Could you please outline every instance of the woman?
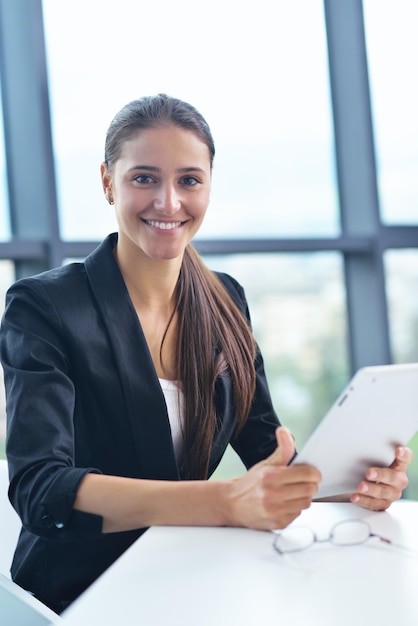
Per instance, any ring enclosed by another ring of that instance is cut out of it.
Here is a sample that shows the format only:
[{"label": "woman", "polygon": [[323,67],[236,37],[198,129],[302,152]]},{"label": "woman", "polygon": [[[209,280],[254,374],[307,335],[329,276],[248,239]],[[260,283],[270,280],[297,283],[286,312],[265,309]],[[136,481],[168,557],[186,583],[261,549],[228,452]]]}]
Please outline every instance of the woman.
[{"label": "woman", "polygon": [[[244,291],[230,276],[212,273],[206,268],[190,243],[202,223],[209,202],[214,146],[210,131],[203,117],[192,106],[163,94],[131,102],[117,114],[107,133],[104,164],[100,167],[104,193],[115,209],[119,233],[111,235],[82,263],[76,263],[19,281],[9,290],[1,335],[1,356],[5,374],[8,422],[7,449],[11,480],[10,497],[24,524],[11,569],[14,580],[60,613],[150,525],[229,525],[263,529],[283,528],[310,505],[320,479],[318,469],[304,465],[286,467],[295,452],[291,434],[280,425],[271,402],[261,359],[250,330]],[[399,448],[391,468],[371,469],[351,500],[371,509],[385,509],[400,495],[407,482],[405,471],[412,453]],[[250,470],[236,480],[208,481],[230,442]]]}]

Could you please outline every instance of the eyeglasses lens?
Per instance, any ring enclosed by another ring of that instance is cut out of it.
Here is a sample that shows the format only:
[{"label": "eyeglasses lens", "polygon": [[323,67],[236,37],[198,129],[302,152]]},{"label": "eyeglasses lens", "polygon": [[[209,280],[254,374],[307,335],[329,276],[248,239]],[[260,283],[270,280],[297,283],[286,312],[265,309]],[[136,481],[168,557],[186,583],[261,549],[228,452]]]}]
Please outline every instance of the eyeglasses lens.
[{"label": "eyeglasses lens", "polygon": [[370,536],[370,529],[367,523],[360,520],[355,520],[338,523],[333,529],[331,537],[331,540],[335,545],[344,546],[361,544],[367,541]]}]

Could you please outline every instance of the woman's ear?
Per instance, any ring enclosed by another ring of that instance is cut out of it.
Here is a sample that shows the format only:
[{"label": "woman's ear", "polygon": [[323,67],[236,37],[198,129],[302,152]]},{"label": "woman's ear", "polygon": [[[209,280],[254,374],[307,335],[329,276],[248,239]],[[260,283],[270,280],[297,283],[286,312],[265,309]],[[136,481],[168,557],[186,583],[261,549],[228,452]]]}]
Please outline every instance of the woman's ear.
[{"label": "woman's ear", "polygon": [[114,204],[113,195],[112,189],[111,178],[108,173],[107,166],[106,162],[103,162],[100,167],[101,177],[103,190],[106,198],[110,205]]}]

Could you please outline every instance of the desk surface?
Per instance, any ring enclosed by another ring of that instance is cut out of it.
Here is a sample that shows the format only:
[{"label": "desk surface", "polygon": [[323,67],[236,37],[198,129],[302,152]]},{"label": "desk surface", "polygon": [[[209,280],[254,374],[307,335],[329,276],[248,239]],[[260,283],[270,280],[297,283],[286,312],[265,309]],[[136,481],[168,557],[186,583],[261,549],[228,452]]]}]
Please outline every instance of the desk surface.
[{"label": "desk surface", "polygon": [[398,623],[404,626],[416,626],[418,622],[418,502],[402,501],[393,504],[387,512],[373,513],[350,504],[315,503],[292,524],[310,526],[321,537],[326,537],[333,523],[345,519],[367,519],[374,532],[415,550],[411,553],[372,539],[362,546],[336,547],[325,542],[297,555],[281,557],[272,548],[272,533],[230,528],[162,527],[150,529],[63,614],[64,624],[79,626],[101,625],[142,626],[254,626],[258,624],[285,624],[289,626],[343,626]]}]

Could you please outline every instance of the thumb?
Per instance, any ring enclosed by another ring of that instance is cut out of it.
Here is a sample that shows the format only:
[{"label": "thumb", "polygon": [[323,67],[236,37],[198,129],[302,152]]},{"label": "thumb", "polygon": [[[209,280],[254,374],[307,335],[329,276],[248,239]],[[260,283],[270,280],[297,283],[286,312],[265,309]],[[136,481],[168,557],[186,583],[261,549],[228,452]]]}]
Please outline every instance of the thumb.
[{"label": "thumb", "polygon": [[285,427],[281,426],[276,429],[276,436],[278,447],[266,460],[267,463],[275,465],[286,466],[293,457],[295,452],[295,446],[294,439],[290,431]]}]

